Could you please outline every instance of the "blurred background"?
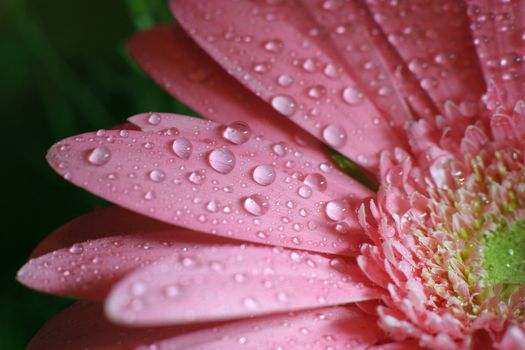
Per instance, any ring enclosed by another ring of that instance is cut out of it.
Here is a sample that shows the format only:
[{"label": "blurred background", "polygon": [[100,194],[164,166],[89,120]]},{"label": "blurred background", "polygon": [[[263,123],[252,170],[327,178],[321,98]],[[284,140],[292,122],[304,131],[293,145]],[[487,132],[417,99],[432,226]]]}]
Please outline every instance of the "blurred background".
[{"label": "blurred background", "polygon": [[31,337],[43,324],[72,301],[49,296],[26,289],[15,281],[16,272],[39,241],[62,224],[105,203],[64,181],[52,171],[45,161],[46,150],[54,143],[65,137],[122,123],[129,116],[139,112],[156,111],[184,112],[184,107],[157,87],[131,60],[126,49],[126,42],[134,33],[159,23],[171,22],[172,18],[167,6],[167,0],[101,0],[81,1],[59,0],[0,0],[0,106],[4,135],[1,139],[3,152],[2,191],[3,205],[1,242],[0,321],[0,349],[24,349]]}]

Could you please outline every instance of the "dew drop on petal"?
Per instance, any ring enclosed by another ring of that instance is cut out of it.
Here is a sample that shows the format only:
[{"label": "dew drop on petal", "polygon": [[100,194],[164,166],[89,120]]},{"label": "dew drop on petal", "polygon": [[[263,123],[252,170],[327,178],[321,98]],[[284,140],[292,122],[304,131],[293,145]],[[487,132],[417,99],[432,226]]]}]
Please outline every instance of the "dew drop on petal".
[{"label": "dew drop on petal", "polygon": [[311,197],[312,193],[312,189],[311,187],[306,185],[303,185],[298,188],[297,192],[299,196],[306,199]]},{"label": "dew drop on petal", "polygon": [[263,164],[254,168],[252,175],[254,181],[260,185],[265,186],[267,186],[271,184],[275,181],[276,175],[275,170],[273,166],[268,164]]},{"label": "dew drop on petal", "polygon": [[161,182],[165,179],[166,175],[165,172],[159,169],[155,169],[149,172],[149,179],[154,182]]},{"label": "dew drop on petal", "polygon": [[100,166],[104,165],[109,162],[109,161],[111,157],[111,153],[109,149],[103,146],[99,146],[89,151],[87,155],[87,159],[90,164]]},{"label": "dew drop on petal", "polygon": [[250,139],[251,133],[251,129],[248,124],[241,121],[236,121],[226,126],[223,131],[222,135],[225,139],[234,144],[240,145],[246,143]]},{"label": "dew drop on petal", "polygon": [[186,160],[190,158],[192,151],[192,144],[188,139],[184,138],[178,138],[173,141],[171,146],[172,150],[176,156],[177,155],[180,158]]},{"label": "dew drop on petal", "polygon": [[296,104],[295,100],[291,97],[287,95],[275,95],[271,100],[271,104],[273,108],[282,114],[286,116],[291,116],[295,113],[296,109]]},{"label": "dew drop on petal", "polygon": [[187,177],[190,182],[196,185],[202,185],[204,182],[206,177],[202,171],[193,171],[188,174]]},{"label": "dew drop on petal", "polygon": [[346,200],[332,200],[327,203],[325,208],[325,212],[328,217],[329,218],[334,221],[339,221],[343,220],[349,216],[350,212],[350,206]]},{"label": "dew drop on petal", "polygon": [[263,215],[268,212],[269,206],[268,199],[264,196],[258,194],[254,194],[247,197],[243,200],[243,206],[246,211],[251,214],[255,216],[259,216]]},{"label": "dew drop on petal", "polygon": [[327,182],[326,178],[322,175],[318,173],[312,173],[314,174],[309,174],[305,176],[303,182],[310,187],[316,189],[317,191],[324,192],[327,188]]},{"label": "dew drop on petal", "polygon": [[275,53],[279,52],[283,49],[284,45],[281,39],[273,39],[271,40],[265,41],[263,44],[264,49],[269,52]]},{"label": "dew drop on petal", "polygon": [[233,153],[229,149],[225,148],[217,148],[209,153],[208,160],[209,164],[213,169],[222,174],[226,174],[231,172],[234,168],[236,159]]},{"label": "dew drop on petal", "polygon": [[161,116],[159,114],[153,113],[148,118],[148,123],[152,125],[158,125],[161,121]]},{"label": "dew drop on petal", "polygon": [[340,148],[345,145],[347,137],[345,130],[340,126],[336,124],[329,124],[324,128],[322,132],[322,136],[325,142],[329,145],[335,148]]},{"label": "dew drop on petal", "polygon": [[293,78],[289,75],[285,74],[281,74],[277,79],[277,83],[281,86],[283,87],[287,87],[289,86],[294,82]]},{"label": "dew drop on petal", "polygon": [[359,103],[363,100],[363,93],[356,88],[354,87],[347,87],[343,90],[342,95],[343,99],[347,104],[351,105],[355,105]]}]

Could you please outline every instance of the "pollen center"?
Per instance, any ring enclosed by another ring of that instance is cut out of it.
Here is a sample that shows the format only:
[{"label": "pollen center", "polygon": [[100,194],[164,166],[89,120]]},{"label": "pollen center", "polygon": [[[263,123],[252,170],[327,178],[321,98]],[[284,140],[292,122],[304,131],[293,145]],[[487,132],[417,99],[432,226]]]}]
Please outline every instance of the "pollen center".
[{"label": "pollen center", "polygon": [[525,285],[525,221],[518,221],[508,224],[502,224],[495,230],[488,233],[483,240],[483,266],[487,273],[486,280],[492,284]]}]

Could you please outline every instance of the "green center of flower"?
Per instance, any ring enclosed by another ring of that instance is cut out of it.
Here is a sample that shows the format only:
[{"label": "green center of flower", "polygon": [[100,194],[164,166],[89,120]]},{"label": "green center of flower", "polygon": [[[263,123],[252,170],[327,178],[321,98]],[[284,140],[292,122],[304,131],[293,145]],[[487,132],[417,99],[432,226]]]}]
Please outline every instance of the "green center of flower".
[{"label": "green center of flower", "polygon": [[508,224],[503,224],[499,226],[497,230],[489,232],[483,239],[483,266],[487,273],[487,281],[493,284],[521,285],[525,285],[525,221],[518,221]]}]

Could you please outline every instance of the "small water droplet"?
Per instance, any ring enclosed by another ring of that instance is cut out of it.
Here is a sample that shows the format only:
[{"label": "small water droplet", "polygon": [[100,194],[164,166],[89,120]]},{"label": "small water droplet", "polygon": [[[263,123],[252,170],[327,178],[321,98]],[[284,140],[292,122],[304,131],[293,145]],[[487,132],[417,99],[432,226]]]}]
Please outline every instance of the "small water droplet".
[{"label": "small water droplet", "polygon": [[285,74],[282,74],[277,78],[277,82],[280,86],[284,87],[288,87],[293,84],[294,80],[293,79],[290,75]]},{"label": "small water droplet", "polygon": [[225,148],[217,148],[209,153],[208,160],[209,164],[213,169],[222,174],[226,174],[231,172],[234,168],[236,160],[234,155],[229,149]]},{"label": "small water droplet", "polygon": [[178,138],[173,141],[171,147],[173,152],[180,158],[186,160],[190,158],[192,151],[192,144],[188,139],[184,138]]},{"label": "small water droplet", "polygon": [[74,254],[81,254],[83,251],[84,250],[82,245],[80,244],[74,244],[68,249],[69,253]]},{"label": "small water droplet", "polygon": [[268,164],[264,164],[258,166],[254,168],[252,175],[253,180],[257,183],[263,186],[267,186],[271,184],[275,181],[276,175],[276,174],[275,170],[273,166]]},{"label": "small water droplet", "polygon": [[322,175],[318,173],[314,173],[306,175],[303,181],[304,183],[312,188],[316,189],[317,191],[324,192],[327,188],[327,182],[326,178]]},{"label": "small water droplet", "polygon": [[243,299],[243,303],[244,307],[250,310],[253,310],[258,308],[258,304],[256,300],[252,298],[248,297]]},{"label": "small water droplet", "polygon": [[158,125],[161,121],[161,116],[158,114],[154,113],[150,115],[147,120],[149,124],[154,125]]},{"label": "small water droplet", "polygon": [[202,171],[193,171],[189,173],[188,173],[187,177],[190,182],[196,185],[202,185],[204,182],[206,178],[204,171],[200,170]]},{"label": "small water droplet", "polygon": [[237,121],[230,124],[224,128],[222,135],[225,139],[234,144],[240,145],[246,143],[250,139],[251,133],[251,129],[248,124],[241,121]]},{"label": "small water droplet", "polygon": [[282,51],[284,45],[281,39],[273,39],[272,40],[268,40],[263,43],[263,46],[265,50],[269,52],[276,53]]},{"label": "small water droplet", "polygon": [[287,95],[275,95],[271,100],[271,104],[273,108],[282,114],[286,116],[291,116],[295,113],[296,109],[296,104],[295,100],[291,97]]},{"label": "small water droplet", "polygon": [[166,177],[166,176],[165,172],[159,169],[155,169],[149,172],[149,179],[154,182],[163,182]]},{"label": "small water droplet", "polygon": [[297,192],[299,196],[306,199],[311,197],[312,193],[312,189],[311,187],[306,185],[303,185],[298,188]]},{"label": "small water droplet", "polygon": [[320,85],[316,85],[307,89],[307,95],[311,98],[317,100],[322,98],[326,93],[326,89],[324,86]]},{"label": "small water droplet", "polygon": [[285,143],[284,142],[280,142],[272,145],[272,150],[274,154],[280,157],[281,157],[285,156],[287,151],[287,147]]},{"label": "small water droplet", "polygon": [[268,212],[269,208],[269,204],[268,199],[264,196],[259,194],[255,194],[249,196],[244,199],[243,204],[244,209],[249,213],[255,216],[259,216],[263,215]]},{"label": "small water droplet", "polygon": [[108,148],[103,146],[100,146],[93,149],[88,152],[87,159],[90,164],[100,166],[104,165],[109,162],[109,161],[111,157],[111,152]]}]

